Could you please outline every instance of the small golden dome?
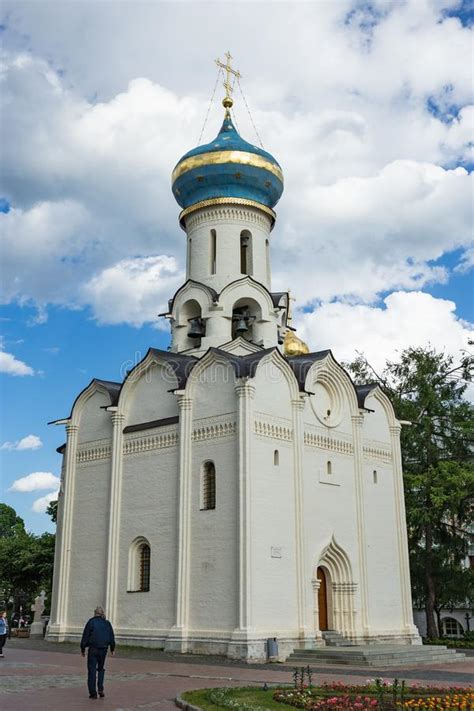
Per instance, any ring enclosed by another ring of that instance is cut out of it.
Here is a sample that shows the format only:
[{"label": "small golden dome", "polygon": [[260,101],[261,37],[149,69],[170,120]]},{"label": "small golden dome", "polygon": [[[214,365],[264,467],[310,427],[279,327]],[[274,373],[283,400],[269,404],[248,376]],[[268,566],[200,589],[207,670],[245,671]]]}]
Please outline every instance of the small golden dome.
[{"label": "small golden dome", "polygon": [[306,354],[310,352],[308,347],[306,343],[296,336],[295,332],[289,329],[286,334],[284,339],[283,346],[284,354],[288,356],[296,356]]}]

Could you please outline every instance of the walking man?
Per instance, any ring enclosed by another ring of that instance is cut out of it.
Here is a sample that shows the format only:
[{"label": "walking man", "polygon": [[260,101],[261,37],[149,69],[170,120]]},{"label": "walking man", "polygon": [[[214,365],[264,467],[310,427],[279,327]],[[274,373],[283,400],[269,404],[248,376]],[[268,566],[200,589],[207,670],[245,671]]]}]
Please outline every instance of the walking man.
[{"label": "walking man", "polygon": [[114,655],[115,645],[114,631],[110,622],[106,620],[104,611],[102,607],[96,607],[94,613],[94,617],[90,618],[85,626],[81,642],[81,654],[85,657],[85,649],[88,648],[87,664],[88,670],[88,680],[89,698],[97,699],[97,693],[102,698],[105,696],[104,691],[104,676],[105,672],[104,665],[109,645],[112,657]]},{"label": "walking man", "polygon": [[3,650],[6,640],[9,635],[9,628],[7,618],[7,614],[5,610],[0,613],[0,658],[4,658]]}]

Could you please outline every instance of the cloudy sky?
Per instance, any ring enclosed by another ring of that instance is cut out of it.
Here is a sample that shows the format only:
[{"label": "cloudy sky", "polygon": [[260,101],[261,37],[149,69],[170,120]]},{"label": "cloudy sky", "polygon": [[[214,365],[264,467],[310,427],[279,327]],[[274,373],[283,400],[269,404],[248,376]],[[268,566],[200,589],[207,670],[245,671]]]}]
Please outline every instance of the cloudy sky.
[{"label": "cloudy sky", "polygon": [[[473,319],[472,276],[472,208],[473,130],[471,0],[314,0],[310,2],[119,2],[91,0],[4,0],[0,29],[2,36],[1,80],[2,180],[0,191],[2,298],[0,360],[3,425],[0,435],[3,500],[15,507],[33,532],[50,528],[44,508],[57,489],[60,460],[54,449],[64,441],[64,430],[46,422],[68,415],[73,398],[94,377],[116,380],[152,346],[167,348],[168,335],[155,318],[184,278],[184,237],[176,222],[179,210],[170,192],[170,174],[180,155],[197,145],[217,76],[213,60],[230,49],[263,144],[282,164],[286,182],[272,239],[273,286],[277,289],[293,288],[299,332],[314,350],[332,348],[336,358],[347,359],[362,350],[377,367],[404,346],[431,344],[455,354],[466,347]],[[257,141],[241,96],[236,92],[235,119],[243,137]],[[219,87],[202,139],[212,140],[222,121]]]}]

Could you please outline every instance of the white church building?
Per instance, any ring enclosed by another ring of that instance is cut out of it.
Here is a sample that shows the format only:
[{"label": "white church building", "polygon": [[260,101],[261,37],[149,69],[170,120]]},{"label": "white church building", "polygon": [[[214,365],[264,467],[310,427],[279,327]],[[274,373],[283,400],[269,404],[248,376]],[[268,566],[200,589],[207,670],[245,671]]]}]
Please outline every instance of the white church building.
[{"label": "white church building", "polygon": [[276,216],[273,209],[283,191],[283,171],[272,155],[242,139],[232,123],[228,81],[224,122],[215,140],[183,155],[172,173],[173,194],[182,209],[179,221],[186,237],[187,279],[168,303],[172,340],[168,351],[152,348],[121,383],[95,379],[76,397],[69,417],[56,422],[66,425],[67,441],[59,450],[63,454],[51,617],[48,640],[78,640],[92,609],[100,603],[114,626],[118,643],[157,647],[173,651],[220,654],[248,660],[265,660],[267,638],[277,638],[281,660],[295,649],[325,645],[326,632],[337,633],[351,644],[421,642],[413,622],[400,446],[400,424],[387,397],[377,385],[357,387],[327,347],[311,354],[292,328],[289,293],[272,291],[270,247]]}]

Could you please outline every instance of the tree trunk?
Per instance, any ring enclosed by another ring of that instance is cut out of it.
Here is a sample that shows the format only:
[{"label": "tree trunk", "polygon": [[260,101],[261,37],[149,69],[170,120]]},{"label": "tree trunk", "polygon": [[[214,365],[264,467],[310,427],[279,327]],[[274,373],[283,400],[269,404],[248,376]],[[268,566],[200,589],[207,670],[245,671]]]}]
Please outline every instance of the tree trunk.
[{"label": "tree trunk", "polygon": [[435,606],[436,596],[435,585],[432,570],[432,561],[433,539],[431,522],[425,525],[425,541],[426,563],[425,575],[426,591],[426,607],[425,605],[427,638],[430,639],[437,639],[438,633],[435,618]]},{"label": "tree trunk", "polygon": [[442,634],[441,614],[441,610],[439,607],[435,607],[436,618],[438,633],[440,637]]}]

